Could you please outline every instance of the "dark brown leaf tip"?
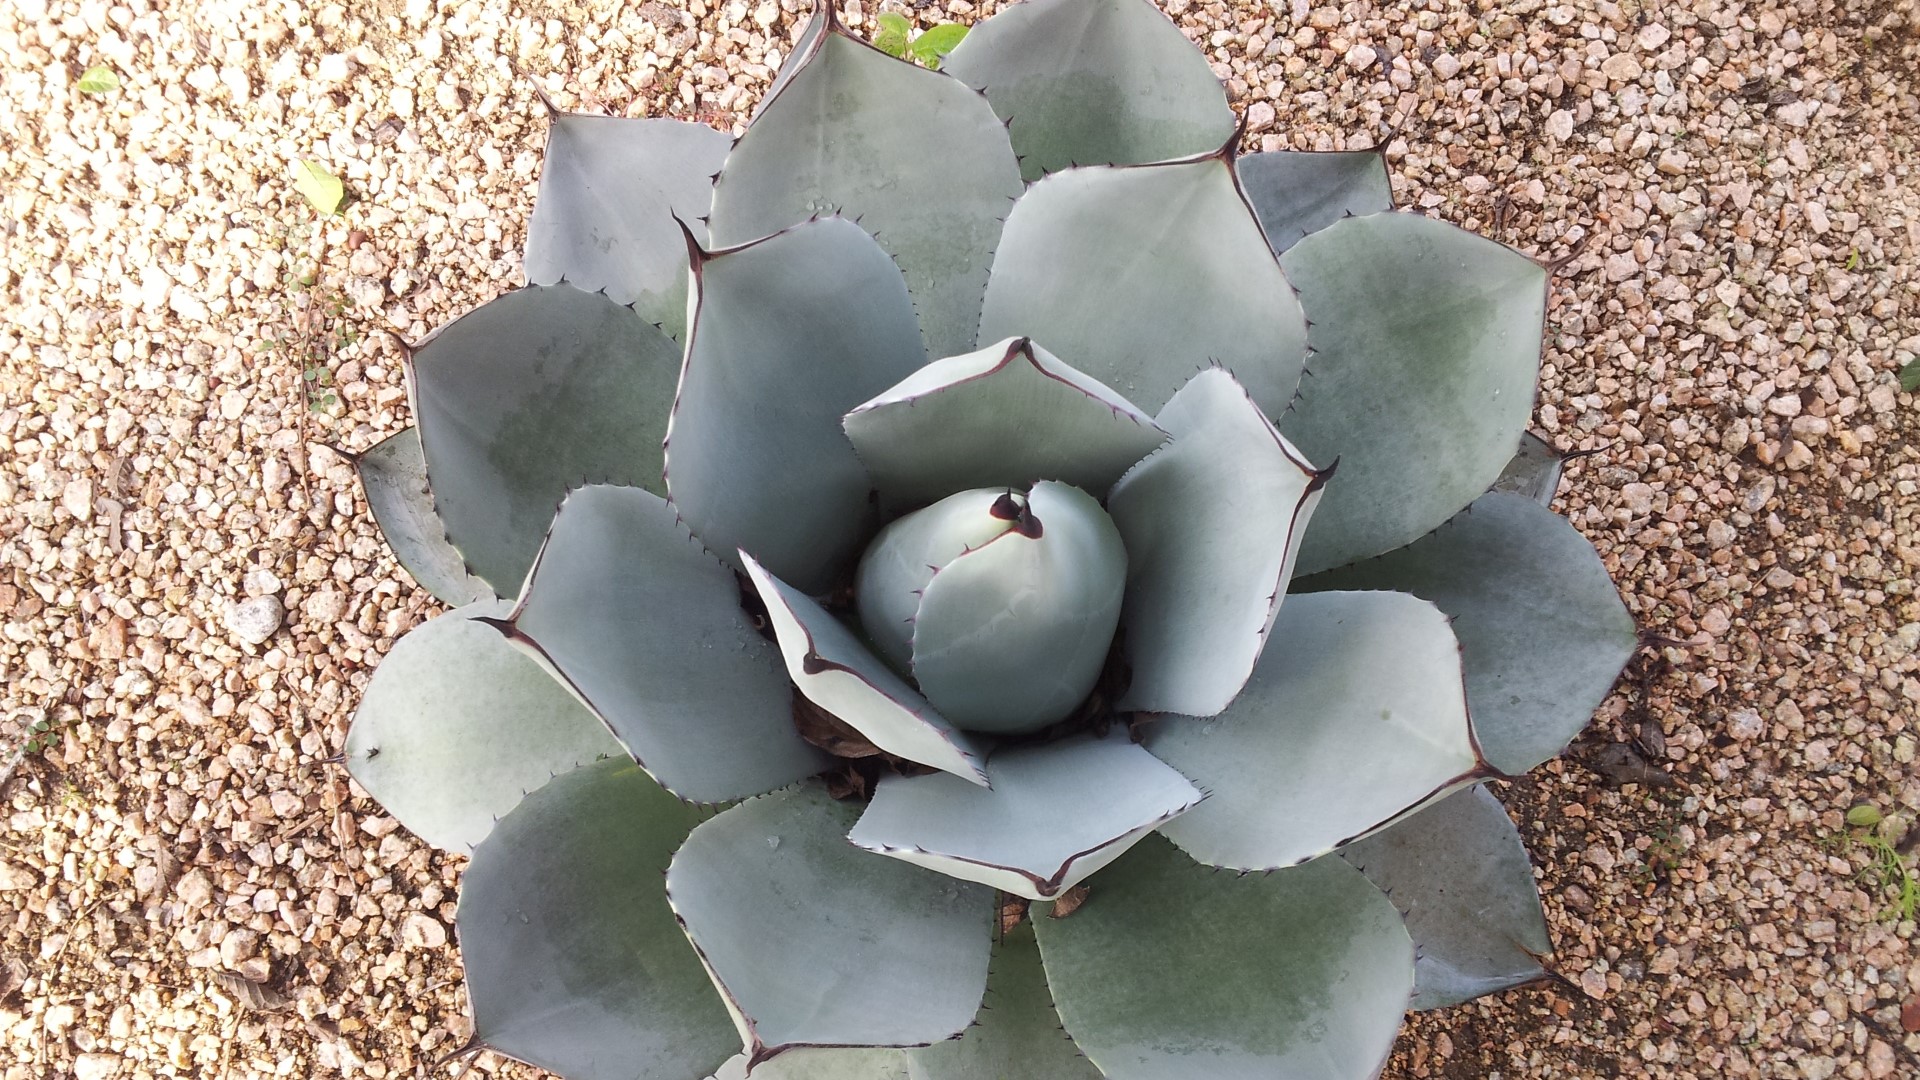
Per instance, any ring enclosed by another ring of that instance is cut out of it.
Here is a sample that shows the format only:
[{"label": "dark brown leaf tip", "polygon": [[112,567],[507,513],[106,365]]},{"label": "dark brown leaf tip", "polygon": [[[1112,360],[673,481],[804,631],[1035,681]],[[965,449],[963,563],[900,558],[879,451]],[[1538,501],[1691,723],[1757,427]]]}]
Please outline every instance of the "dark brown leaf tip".
[{"label": "dark brown leaf tip", "polygon": [[999,520],[1008,521],[1018,521],[1025,511],[1023,504],[1010,491],[999,496],[989,509],[990,515]]}]

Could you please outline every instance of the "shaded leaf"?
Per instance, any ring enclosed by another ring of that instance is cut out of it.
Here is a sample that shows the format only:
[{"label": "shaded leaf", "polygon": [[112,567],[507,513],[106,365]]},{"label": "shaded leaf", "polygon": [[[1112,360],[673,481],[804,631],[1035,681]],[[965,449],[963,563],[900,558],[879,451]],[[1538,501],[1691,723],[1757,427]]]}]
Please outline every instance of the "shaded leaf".
[{"label": "shaded leaf", "polygon": [[855,849],[844,839],[859,807],[833,801],[816,782],[740,803],[697,827],[674,858],[666,880],[670,900],[717,984],[728,997],[755,1061],[801,1046],[907,1046],[927,1044],[956,1035],[973,1018],[984,990],[991,947],[993,891]]},{"label": "shaded leaf", "polygon": [[1299,581],[1295,592],[1335,589],[1400,589],[1431,601],[1450,617],[1462,647],[1469,707],[1487,760],[1502,772],[1517,775],[1558,754],[1590,720],[1639,644],[1634,622],[1593,546],[1566,521],[1526,495],[1492,491],[1430,535],[1388,555]]},{"label": "shaded leaf", "polygon": [[1162,833],[1202,863],[1242,870],[1263,870],[1308,862],[1375,830],[1485,774],[1468,720],[1458,645],[1441,612],[1431,604],[1402,593],[1348,592],[1292,596],[1280,610],[1271,641],[1245,689],[1216,720],[1168,718],[1150,728],[1144,745],[1210,794],[1208,800],[1162,827]]},{"label": "shaded leaf", "polygon": [[998,116],[1007,122],[1026,180],[1075,165],[1152,163],[1216,150],[1234,136],[1235,121],[1218,78],[1204,56],[1165,14],[1142,0],[1030,0],[1004,8],[977,26],[946,60],[943,70],[984,93]]},{"label": "shaded leaf", "polygon": [[382,537],[406,571],[435,598],[453,607],[495,597],[494,591],[483,581],[469,572],[461,555],[449,541],[427,485],[426,467],[417,429],[409,427],[385,439],[354,458],[355,469]]},{"label": "shaded leaf", "polygon": [[633,312],[602,295],[562,285],[526,287],[500,296],[441,328],[411,352],[409,368],[418,426],[434,501],[452,543],[477,575],[501,595],[517,595],[563,495],[584,483],[619,483],[663,492],[660,451],[680,355],[672,340]]},{"label": "shaded leaf", "polygon": [[1909,362],[1901,368],[1898,374],[1898,381],[1902,391],[1910,393],[1920,391],[1920,359]]},{"label": "shaded leaf", "polygon": [[1342,849],[1340,855],[1365,873],[1401,910],[1417,950],[1414,1009],[1440,1008],[1542,979],[1547,975],[1539,960],[1553,950],[1531,864],[1521,837],[1503,806],[1484,785],[1455,793],[1388,828]]},{"label": "shaded leaf", "polygon": [[1314,326],[1309,337],[1316,353],[1297,400],[1278,426],[1313,461],[1341,460],[1339,479],[1330,485],[1300,555],[1300,572],[1311,573],[1395,549],[1433,530],[1488,489],[1511,458],[1530,415],[1539,363],[1548,274],[1539,264],[1503,245],[1414,213],[1386,213],[1341,220],[1290,247],[1281,260]]},{"label": "shaded leaf", "polygon": [[1490,489],[1509,492],[1530,498],[1544,506],[1550,506],[1562,480],[1563,460],[1551,444],[1530,432],[1521,434],[1519,448]]},{"label": "shaded leaf", "polygon": [[649,774],[680,798],[709,804],[754,795],[797,781],[830,765],[830,759],[802,741],[791,720],[791,693],[774,648],[761,636],[740,606],[738,581],[726,567],[692,541],[670,506],[656,495],[634,488],[592,486],[573,491],[563,503],[506,630],[591,706]]},{"label": "shaded leaf", "polygon": [[1383,154],[1377,150],[1324,152],[1282,151],[1249,154],[1236,159],[1233,168],[1275,254],[1282,253],[1299,240],[1346,217],[1372,214],[1392,210],[1391,185]]},{"label": "shaded leaf", "polygon": [[957,1039],[906,1052],[911,1080],[1011,1080],[1018,1077],[1039,1080],[1101,1080],[1101,1073],[1083,1056],[1063,1028],[1050,996],[1032,924],[1024,922],[1005,933],[994,953],[982,1009],[975,1024]]},{"label": "shaded leaf", "polygon": [[673,915],[659,877],[702,813],[659,788],[628,760],[608,760],[561,776],[527,798],[477,848],[461,882],[457,925],[477,1038],[485,1046],[576,1080],[627,1080],[637,1075],[705,1076],[740,1048],[738,1032]]},{"label": "shaded leaf", "polygon": [[913,309],[899,270],[881,248],[853,222],[832,218],[813,221],[742,247],[696,257],[694,322],[666,441],[667,483],[674,505],[701,542],[741,570],[734,552],[744,547],[779,575],[811,591],[826,592],[856,557],[872,514],[869,477],[839,424],[845,413],[925,363]]},{"label": "shaded leaf", "polygon": [[1414,951],[1397,911],[1360,873],[1340,860],[1325,859],[1269,875],[1239,877],[1211,872],[1157,838],[1149,838],[1103,872],[1088,902],[1072,918],[1034,922],[1049,985],[1068,1033],[1108,1080],[1252,1080],[1271,1077],[1364,1078],[1377,1075],[1392,1047],[1413,983]]},{"label": "shaded leaf", "polygon": [[392,815],[423,840],[444,850],[465,851],[487,835],[498,819],[551,777],[605,756],[625,756],[607,728],[535,663],[512,648],[495,630],[474,618],[506,615],[505,601],[483,601],[436,617],[406,633],[378,665],[354,715],[344,751],[348,772]]}]

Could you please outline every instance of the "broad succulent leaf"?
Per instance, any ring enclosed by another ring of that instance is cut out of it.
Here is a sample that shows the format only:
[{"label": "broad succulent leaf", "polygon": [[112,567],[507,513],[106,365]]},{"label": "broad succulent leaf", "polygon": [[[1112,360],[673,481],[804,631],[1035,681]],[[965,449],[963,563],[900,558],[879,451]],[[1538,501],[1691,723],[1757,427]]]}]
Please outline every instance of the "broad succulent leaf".
[{"label": "broad succulent leaf", "polygon": [[1107,1080],[1266,1080],[1273,1077],[1357,1080],[1378,1075],[1394,1041],[1413,984],[1414,950],[1400,917],[1384,895],[1349,865],[1331,858],[1257,877],[1212,873],[1155,836],[1138,845],[1095,879],[1089,899],[1069,918],[1034,921],[1046,974],[1066,1029]]},{"label": "broad succulent leaf", "polygon": [[1300,581],[1295,591],[1339,589],[1396,589],[1423,597],[1448,615],[1462,648],[1468,703],[1486,760],[1501,772],[1516,776],[1559,754],[1590,720],[1639,645],[1635,624],[1594,548],[1566,520],[1525,495],[1497,491],[1486,494],[1435,532],[1387,555]]},{"label": "broad succulent leaf", "polygon": [[1305,317],[1223,155],[1133,167],[1089,167],[1058,172],[1034,184],[1009,215],[995,258],[980,325],[979,341],[1029,335],[1145,410],[1159,410],[1194,373],[1212,361],[1232,370],[1268,414],[1277,416],[1291,399],[1300,380],[1307,338]]},{"label": "broad succulent leaf", "polygon": [[956,491],[989,487],[1024,488],[1041,479],[1059,480],[1090,492],[1105,492],[1127,469],[1165,441],[1167,434],[1117,392],[1066,364],[1026,338],[1013,338],[967,354],[935,361],[847,414],[842,423],[883,497],[897,505],[923,505]]},{"label": "broad succulent leaf", "polygon": [[959,776],[973,784],[988,785],[983,750],[932,707],[925,698],[870,652],[848,628],[808,596],[772,575],[750,555],[741,551],[741,559],[766,608],[792,683],[808,700],[855,729],[883,751]]},{"label": "broad succulent leaf", "polygon": [[600,722],[530,659],[519,654],[495,631],[474,618],[506,614],[508,602],[489,599],[440,615],[406,633],[378,665],[355,714],[345,748],[347,771],[391,814],[422,840],[444,850],[466,851],[488,834],[496,821],[552,776],[605,756],[624,756],[624,750]]},{"label": "broad succulent leaf", "polygon": [[559,501],[569,489],[585,483],[620,483],[662,492],[660,443],[681,352],[671,339],[632,311],[600,294],[560,285],[527,287],[496,298],[440,329],[410,353],[409,365],[415,411],[433,498],[450,540],[475,573],[502,595],[517,595]]},{"label": "broad succulent leaf", "polygon": [[1267,641],[1308,522],[1320,497],[1328,473],[1316,470],[1277,431],[1232,375],[1219,368],[1197,374],[1162,410],[1156,422],[1175,436],[1170,443],[1125,476],[1109,495],[1109,511],[1124,540],[1131,570],[1123,609],[1124,647],[1134,672],[1120,705],[1123,709],[1211,716],[1226,708],[1251,675]]},{"label": "broad succulent leaf", "polygon": [[674,858],[666,880],[670,900],[714,980],[729,1000],[755,1062],[799,1046],[922,1046],[958,1034],[974,1017],[986,983],[995,902],[992,890],[858,850],[844,839],[860,808],[831,799],[821,784],[811,782],[732,807],[696,828]]},{"label": "broad succulent leaf", "polygon": [[1530,432],[1524,432],[1521,437],[1518,449],[1493,485],[1491,490],[1512,492],[1535,500],[1543,506],[1550,506],[1559,488],[1563,474],[1563,459],[1551,444]]},{"label": "broad succulent leaf", "polygon": [[791,721],[791,693],[776,650],[756,630],[739,605],[739,588],[733,573],[693,542],[664,499],[639,489],[595,485],[573,492],[561,506],[518,607],[500,629],[538,658],[595,711],[651,776],[684,800],[712,803],[758,794],[819,772],[830,759],[801,740]]},{"label": "broad succulent leaf", "polygon": [[1440,525],[1492,485],[1506,465],[1530,416],[1540,354],[1548,275],[1542,266],[1504,245],[1414,213],[1387,213],[1341,220],[1290,247],[1281,259],[1313,323],[1314,358],[1292,411],[1279,421],[1285,434],[1313,460],[1340,460],[1340,477],[1319,508],[1299,561],[1302,574],[1329,568],[1398,548]]},{"label": "broad succulent leaf", "polygon": [[1114,860],[1156,827],[1200,802],[1202,795],[1187,779],[1120,734],[1101,739],[1083,736],[1048,743],[1004,748],[990,758],[994,786],[990,791],[945,774],[885,778],[848,838],[859,847],[1031,899],[1054,898]]},{"label": "broad succulent leaf", "polygon": [[945,564],[926,586],[913,624],[912,671],[922,694],[950,721],[970,731],[996,733],[1029,732],[1067,717],[1093,688],[1105,666],[1122,606],[1129,557],[1119,532],[1095,499],[1073,486],[1045,480],[1031,488],[1019,526]]},{"label": "broad succulent leaf", "polygon": [[1366,874],[1401,910],[1417,950],[1414,1009],[1439,1008],[1544,979],[1547,974],[1540,961],[1552,948],[1532,868],[1522,838],[1500,801],[1482,785],[1455,793],[1388,828],[1341,850],[1340,855]]},{"label": "broad succulent leaf", "polygon": [[1101,1073],[1081,1053],[1062,1026],[1050,994],[1032,923],[1026,920],[1005,933],[994,953],[983,1006],[974,1026],[957,1039],[905,1052],[910,1080],[1014,1080],[1019,1077],[1040,1080],[1102,1080]]},{"label": "broad succulent leaf", "polygon": [[[912,1080],[905,1051],[894,1048],[823,1048],[803,1047],[789,1050],[770,1060],[761,1062],[751,1070],[751,1080]],[[749,1056],[743,1052],[732,1059],[710,1080],[749,1080]]]},{"label": "broad succulent leaf", "polygon": [[[1273,641],[1240,697],[1215,720],[1166,717],[1149,730],[1145,746],[1210,794],[1207,801],[1163,827],[1162,833],[1203,864],[1241,870],[1267,870],[1311,861],[1487,774],[1468,720],[1458,644],[1439,608],[1404,593],[1342,592],[1289,597],[1276,622]],[[1355,782],[1355,762],[1365,763],[1364,782]]]},{"label": "broad succulent leaf", "polygon": [[677,340],[684,334],[688,267],[677,221],[703,220],[711,204],[713,181],[733,142],[728,135],[702,124],[674,119],[609,117],[555,112],[551,115],[539,192],[529,227],[524,260],[528,280],[541,286],[567,282],[581,289],[603,291],[618,303],[632,305],[639,314]]},{"label": "broad succulent leaf", "polygon": [[1365,216],[1393,209],[1390,179],[1382,153],[1378,149],[1362,151],[1281,151],[1250,154],[1236,159],[1234,166],[1240,184],[1261,225],[1274,252],[1280,254],[1305,237],[1350,216]]},{"label": "broad succulent leaf", "polygon": [[750,550],[776,573],[810,591],[826,592],[855,556],[870,516],[870,480],[839,424],[843,414],[925,364],[915,313],[897,266],[858,225],[831,217],[803,224],[741,247],[714,253],[694,252],[694,321],[665,447],[668,491],[677,509],[699,540],[731,562],[738,548]]},{"label": "broad succulent leaf", "polygon": [[418,429],[409,427],[385,439],[352,459],[375,520],[391,551],[415,581],[441,602],[454,607],[496,598],[492,589],[468,570],[464,560],[447,539],[446,528],[433,504]]},{"label": "broad succulent leaf", "polygon": [[956,492],[927,507],[889,522],[869,545],[857,568],[856,595],[860,626],[876,652],[902,674],[911,671],[913,629],[923,592],[938,570],[970,550],[983,546],[1013,528],[1016,522],[993,514],[1004,490],[978,489]]},{"label": "broad succulent leaf", "polygon": [[1009,6],[975,27],[945,61],[941,69],[984,93],[1007,127],[1027,181],[1073,165],[1148,163],[1203,153],[1218,148],[1235,135],[1235,121],[1221,84],[1204,56],[1168,17],[1144,0],[1029,0]]},{"label": "broad succulent leaf", "polygon": [[954,355],[972,347],[988,267],[1006,211],[1022,190],[1018,166],[1005,130],[984,98],[943,74],[895,59],[847,36],[824,3],[789,64],[795,65],[730,154],[715,185],[711,228],[715,244],[738,244],[820,214],[834,213],[857,219],[898,262],[919,313],[929,354]]},{"label": "broad succulent leaf", "polygon": [[659,882],[672,856],[702,814],[651,782],[630,760],[603,761],[560,776],[529,796],[478,847],[462,881],[457,921],[478,1042],[574,1080],[626,1080],[637,1075],[705,1076],[741,1045],[728,1012],[678,925]]}]

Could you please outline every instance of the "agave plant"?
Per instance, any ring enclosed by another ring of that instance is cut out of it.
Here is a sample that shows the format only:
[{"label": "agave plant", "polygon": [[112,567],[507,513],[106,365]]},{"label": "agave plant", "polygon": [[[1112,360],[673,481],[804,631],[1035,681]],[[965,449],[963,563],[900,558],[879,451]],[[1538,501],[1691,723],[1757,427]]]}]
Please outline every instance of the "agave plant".
[{"label": "agave plant", "polygon": [[406,350],[416,425],[357,459],[372,509],[400,562],[452,610],[406,634],[374,673],[347,740],[351,774],[411,831],[440,848],[471,852],[456,919],[479,1046],[574,1077],[704,1078],[724,1065],[763,1076],[1030,1078],[1366,1077],[1380,1071],[1404,1014],[1539,979],[1550,944],[1520,834],[1482,782],[1539,765],[1583,727],[1636,645],[1634,627],[1594,550],[1549,508],[1559,460],[1525,433],[1537,378],[1548,273],[1531,258],[1433,219],[1395,210],[1379,153],[1244,154],[1221,84],[1176,27],[1143,0],[1028,0],[982,23],[936,71],[875,51],[818,10],[740,139],[689,122],[554,114],[520,287]]}]

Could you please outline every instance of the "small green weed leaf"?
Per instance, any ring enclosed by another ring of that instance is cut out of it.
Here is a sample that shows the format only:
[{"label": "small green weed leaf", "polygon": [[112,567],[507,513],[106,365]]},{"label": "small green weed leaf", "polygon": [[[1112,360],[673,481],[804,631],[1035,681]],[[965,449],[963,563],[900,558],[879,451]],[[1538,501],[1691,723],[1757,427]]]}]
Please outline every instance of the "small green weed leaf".
[{"label": "small green weed leaf", "polygon": [[104,95],[116,90],[120,84],[117,75],[111,68],[104,66],[92,66],[84,72],[76,84],[79,91],[91,95]]},{"label": "small green weed leaf", "polygon": [[344,186],[341,180],[327,171],[314,161],[303,159],[293,165],[294,187],[321,216],[330,216],[336,213],[344,199]]},{"label": "small green weed leaf", "polygon": [[1883,819],[1883,814],[1877,807],[1867,803],[1861,803],[1850,808],[1846,815],[1846,820],[1849,825],[1856,828],[1871,828],[1878,825]]},{"label": "small green weed leaf", "polygon": [[968,33],[968,27],[960,24],[944,24],[928,29],[910,44],[914,56],[925,66],[936,69],[940,68],[946,56],[958,46]]},{"label": "small green weed leaf", "polygon": [[1900,371],[1898,375],[1899,384],[1902,390],[1909,393],[1920,391],[1920,360],[1915,360],[1906,364]]},{"label": "small green weed leaf", "polygon": [[912,24],[905,17],[893,12],[882,12],[877,18],[879,29],[870,43],[876,48],[894,57],[904,58],[909,50],[909,36]]}]

